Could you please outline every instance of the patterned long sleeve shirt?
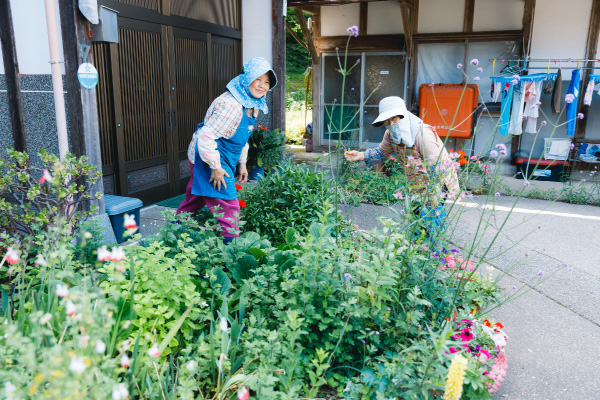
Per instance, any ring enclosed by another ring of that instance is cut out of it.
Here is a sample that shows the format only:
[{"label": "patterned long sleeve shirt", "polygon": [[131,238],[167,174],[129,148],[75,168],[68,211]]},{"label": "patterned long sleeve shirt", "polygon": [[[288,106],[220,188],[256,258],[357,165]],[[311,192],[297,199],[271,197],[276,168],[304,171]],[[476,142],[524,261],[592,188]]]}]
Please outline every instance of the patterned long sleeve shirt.
[{"label": "patterned long sleeve shirt", "polygon": [[[204,121],[204,126],[195,132],[188,148],[188,158],[190,162],[195,163],[195,157],[196,145],[198,148],[198,152],[202,160],[208,164],[211,169],[221,168],[220,155],[217,149],[217,144],[216,140],[220,138],[229,138],[233,136],[238,128],[242,118],[244,110],[242,105],[227,91],[215,99],[207,111]],[[249,145],[247,143],[243,149],[238,163],[242,164],[246,163]],[[255,118],[258,113],[258,109],[253,109],[253,115]]]},{"label": "patterned long sleeve shirt", "polygon": [[455,199],[459,197],[461,191],[455,166],[441,140],[432,126],[423,124],[423,131],[417,134],[413,148],[409,148],[403,145],[398,145],[392,141],[389,131],[386,130],[383,139],[378,148],[373,148],[367,149],[364,153],[366,163],[370,166],[383,162],[389,158],[394,153],[400,156],[404,154],[419,159],[414,163],[407,163],[416,171],[406,171],[408,176],[414,181],[428,179],[427,175],[424,171],[424,166],[432,167],[448,191],[448,197]]}]

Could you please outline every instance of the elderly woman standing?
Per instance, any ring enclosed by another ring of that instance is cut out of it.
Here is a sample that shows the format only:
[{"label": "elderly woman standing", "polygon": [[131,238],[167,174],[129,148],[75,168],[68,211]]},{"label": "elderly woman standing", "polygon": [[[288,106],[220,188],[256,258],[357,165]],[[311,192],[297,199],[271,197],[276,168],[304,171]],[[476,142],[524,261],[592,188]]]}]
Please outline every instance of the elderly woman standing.
[{"label": "elderly woman standing", "polygon": [[[412,191],[417,193],[427,191],[429,204],[435,208],[439,206],[442,197],[453,199],[459,198],[460,192],[458,178],[454,165],[442,141],[437,134],[434,127],[423,123],[421,119],[408,111],[403,100],[399,97],[391,96],[381,100],[379,104],[379,114],[373,123],[376,128],[385,124],[386,130],[383,139],[378,148],[370,148],[363,152],[352,150],[344,153],[346,159],[350,161],[364,160],[370,166],[376,166],[379,170],[383,169],[383,164],[392,154],[396,154],[407,176]],[[435,184],[432,189],[429,184],[433,178]],[[446,194],[441,193],[444,186]]]},{"label": "elderly woman standing", "polygon": [[276,77],[268,61],[257,56],[243,65],[243,73],[230,81],[227,85],[227,91],[214,100],[207,112],[204,121],[194,135],[188,149],[188,157],[192,174],[186,190],[186,197],[177,210],[177,214],[184,212],[194,213],[207,205],[221,226],[223,239],[227,243],[238,236],[238,218],[240,209],[235,186],[235,172],[239,172],[239,182],[244,183],[248,178],[246,164],[248,148],[248,140],[254,128],[255,120],[259,111],[269,113],[264,95],[276,85]]}]

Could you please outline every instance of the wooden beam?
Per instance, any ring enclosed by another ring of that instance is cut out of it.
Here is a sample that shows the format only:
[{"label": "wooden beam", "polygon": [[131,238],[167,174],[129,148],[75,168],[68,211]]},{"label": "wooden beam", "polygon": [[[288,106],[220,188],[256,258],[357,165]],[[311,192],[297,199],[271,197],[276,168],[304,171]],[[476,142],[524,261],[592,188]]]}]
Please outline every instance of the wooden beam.
[{"label": "wooden beam", "polygon": [[360,5],[359,35],[365,35],[367,34],[368,14],[368,3],[362,2]]},{"label": "wooden beam", "polygon": [[536,0],[526,0],[524,5],[523,28],[523,48],[522,53],[526,56],[530,54],[529,48],[530,46],[530,41],[533,29]]},{"label": "wooden beam", "polygon": [[294,32],[286,21],[286,28],[288,31],[301,46],[308,51],[308,47],[306,43],[300,39],[300,37]]},{"label": "wooden beam", "polygon": [[[82,50],[82,45],[91,45],[91,39],[88,33],[89,21],[80,13],[77,0],[58,0],[59,4],[64,57],[65,61],[65,79],[67,91],[67,101],[70,131],[70,141],[73,154],[78,157],[87,156],[89,164],[95,165],[98,171],[102,171],[102,167],[97,106],[95,89],[82,89],[77,77],[77,71],[83,57]],[[85,205],[88,209],[91,205],[96,205],[100,214],[104,214],[104,199],[101,198]],[[93,193],[103,193],[103,182],[101,178],[90,191]],[[93,63],[93,55],[90,50],[88,61]]]},{"label": "wooden beam", "polygon": [[283,1],[279,0],[272,0],[272,67],[278,79],[278,85],[272,90],[273,110],[273,124],[272,129],[279,129],[283,131],[286,129],[285,112],[285,90],[286,60],[285,20],[283,5]]},{"label": "wooden beam", "polygon": [[523,36],[523,30],[508,30],[506,31],[491,31],[469,32],[430,33],[420,33],[412,35],[414,40],[419,43],[437,43],[458,42],[466,40],[475,41],[500,41],[521,40]]},{"label": "wooden beam", "polygon": [[[405,35],[396,34],[394,35],[375,35],[359,36],[350,40],[349,51],[398,51],[403,49],[405,45]],[[335,48],[344,49],[348,40],[348,36],[324,36],[316,39],[315,43],[319,52],[331,52],[335,51]]]},{"label": "wooden beam", "polygon": [[465,9],[464,20],[463,31],[466,32],[473,32],[474,10],[475,4],[475,0],[465,0]]},{"label": "wooden beam", "polygon": [[308,13],[312,15],[320,13],[320,6],[307,6],[302,4],[298,5],[291,6],[289,2],[288,1],[288,6],[289,8],[298,9],[304,12]]},{"label": "wooden beam", "polygon": [[298,20],[306,42],[313,63],[316,63],[318,61],[318,57],[314,42],[312,38],[308,28],[302,11],[295,9],[295,13]]},{"label": "wooden beam", "polygon": [[14,145],[14,149],[21,152],[27,152],[27,146],[22,97],[20,85],[18,61],[14,39],[14,33],[10,3],[10,0],[0,0],[0,38],[4,67],[10,118],[12,127],[12,132]]},{"label": "wooden beam", "polygon": [[[293,1],[288,1],[288,7],[296,8],[301,7],[324,6],[333,6],[349,4],[365,3],[374,2],[385,1],[389,0],[303,0],[295,0]],[[418,0],[400,0],[400,1],[407,4],[410,8],[415,8]]]},{"label": "wooden beam", "polygon": [[411,26],[409,12],[407,4],[403,2],[400,2],[402,21],[404,34],[408,57],[412,57],[412,48],[413,46]]},{"label": "wooden beam", "polygon": [[[597,59],[597,50],[600,37],[600,0],[594,0],[593,2],[588,33],[586,49],[586,59]],[[589,62],[584,66],[590,69],[584,69],[582,74],[580,95],[578,99],[578,111],[584,114],[584,119],[578,119],[576,125],[575,139],[584,139],[586,130],[587,121],[589,113],[589,106],[584,105],[583,102],[584,94],[590,79],[589,76],[594,66],[595,62]]]},{"label": "wooden beam", "polygon": [[[408,70],[407,93],[405,101],[410,111],[417,112],[418,106],[415,100],[417,98],[416,77],[417,55],[418,54],[417,45],[413,38],[412,45],[412,57],[408,57]],[[412,9],[410,14],[411,18],[411,32],[413,33],[413,37],[418,31],[418,24],[419,4],[418,0],[415,0],[415,7]]]}]

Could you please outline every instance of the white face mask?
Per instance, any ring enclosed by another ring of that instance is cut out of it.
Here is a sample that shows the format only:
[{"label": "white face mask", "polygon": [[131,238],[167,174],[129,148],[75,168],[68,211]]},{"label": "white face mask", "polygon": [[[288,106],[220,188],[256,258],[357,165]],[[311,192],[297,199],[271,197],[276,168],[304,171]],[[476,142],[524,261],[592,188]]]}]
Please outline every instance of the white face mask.
[{"label": "white face mask", "polygon": [[410,118],[406,117],[401,119],[392,125],[388,126],[387,128],[391,135],[393,141],[398,144],[403,143],[408,147],[412,147],[414,143],[414,139],[411,134],[411,129],[409,119]]}]

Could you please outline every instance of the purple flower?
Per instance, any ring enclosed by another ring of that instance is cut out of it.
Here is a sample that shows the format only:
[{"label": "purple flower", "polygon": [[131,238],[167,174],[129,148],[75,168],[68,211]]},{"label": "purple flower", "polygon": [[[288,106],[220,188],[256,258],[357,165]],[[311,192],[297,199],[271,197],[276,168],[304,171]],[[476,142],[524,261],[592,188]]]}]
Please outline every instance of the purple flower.
[{"label": "purple flower", "polygon": [[457,64],[457,69],[462,69],[463,67],[464,66],[460,63]]},{"label": "purple flower", "polygon": [[496,197],[500,197],[502,195],[498,192],[496,192],[495,195]]},{"label": "purple flower", "polygon": [[573,94],[567,94],[565,97],[565,102],[570,104],[571,103],[574,101],[575,97]]},{"label": "purple flower", "polygon": [[375,331],[375,334],[378,335],[379,335],[379,331]]},{"label": "purple flower", "polygon": [[480,63],[479,62],[478,59],[472,59],[470,62],[471,65],[476,66]]},{"label": "purple flower", "polygon": [[517,85],[518,84],[518,80],[514,79],[510,82],[514,85]]},{"label": "purple flower", "polygon": [[475,81],[479,81],[480,79],[481,78],[477,76],[476,78],[475,76],[473,80]]},{"label": "purple flower", "polygon": [[360,63],[361,61],[360,57],[359,59],[357,59],[356,63]]},{"label": "purple flower", "polygon": [[487,111],[487,107],[483,107],[482,111],[484,112]]},{"label": "purple flower", "polygon": [[547,124],[547,121],[543,120],[542,122],[541,120],[541,125],[544,126]]},{"label": "purple flower", "polygon": [[564,266],[564,268],[568,268],[569,266],[569,264],[565,263]]},{"label": "purple flower", "polygon": [[335,48],[336,52],[339,51],[339,47],[337,47]]},{"label": "purple flower", "polygon": [[360,341],[364,344],[367,343],[363,340]]},{"label": "purple flower", "polygon": [[354,25],[347,28],[347,32],[357,38],[359,31],[358,27]]},{"label": "purple flower", "polygon": [[483,73],[483,69],[480,67],[476,69],[478,70],[477,71],[481,73],[482,71]]},{"label": "purple flower", "polygon": [[351,91],[354,91],[354,88],[351,88]]},{"label": "purple flower", "polygon": [[495,146],[497,150],[501,151],[502,152],[506,152],[507,150],[506,146],[502,143],[500,143]]},{"label": "purple flower", "polygon": [[571,142],[570,149],[573,150],[575,146],[573,143],[572,144]]},{"label": "purple flower", "polygon": [[489,156],[493,158],[499,157],[498,156],[498,152],[496,150],[492,150],[491,152],[490,150]]},{"label": "purple flower", "polygon": [[516,286],[512,286],[512,289],[515,290],[518,288]]},{"label": "purple flower", "polygon": [[578,119],[582,119],[584,118],[584,114],[582,113],[578,113],[577,116]]},{"label": "purple flower", "polygon": [[520,76],[515,74],[515,75],[512,76],[513,80],[517,80],[518,81],[520,80]]},{"label": "purple flower", "polygon": [[456,249],[451,249],[451,252],[454,253],[458,253],[460,252]]},{"label": "purple flower", "polygon": [[538,274],[540,277],[541,279],[545,274],[541,269],[540,271],[539,269]]},{"label": "purple flower", "polygon": [[529,182],[531,181],[525,180],[524,185],[525,187],[529,187],[531,183]]},{"label": "purple flower", "polygon": [[349,273],[345,273],[344,276],[346,280],[348,280],[352,279],[352,275]]},{"label": "purple flower", "polygon": [[536,106],[540,106],[542,103],[539,101],[538,100],[535,104]]}]

